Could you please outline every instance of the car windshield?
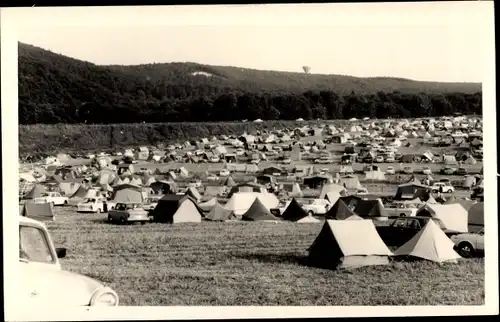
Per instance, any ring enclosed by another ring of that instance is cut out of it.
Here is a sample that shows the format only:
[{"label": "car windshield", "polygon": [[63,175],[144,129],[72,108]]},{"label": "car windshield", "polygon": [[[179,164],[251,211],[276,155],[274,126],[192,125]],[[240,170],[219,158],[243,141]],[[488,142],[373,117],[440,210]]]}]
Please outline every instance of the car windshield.
[{"label": "car windshield", "polygon": [[35,227],[27,226],[19,226],[19,253],[20,259],[23,259],[34,262],[47,263],[54,263],[54,258],[50,248],[49,243],[45,234],[41,229]]}]

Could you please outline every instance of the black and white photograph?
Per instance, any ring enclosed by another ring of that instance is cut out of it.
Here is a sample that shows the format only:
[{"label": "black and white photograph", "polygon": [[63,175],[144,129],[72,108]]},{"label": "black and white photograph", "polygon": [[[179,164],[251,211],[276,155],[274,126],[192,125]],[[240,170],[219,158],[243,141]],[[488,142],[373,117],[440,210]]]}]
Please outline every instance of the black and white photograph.
[{"label": "black and white photograph", "polygon": [[61,7],[1,8],[2,56],[2,181],[5,319],[10,320],[204,318],[483,315],[498,314],[498,268],[495,52],[492,1],[433,2],[171,6]]}]

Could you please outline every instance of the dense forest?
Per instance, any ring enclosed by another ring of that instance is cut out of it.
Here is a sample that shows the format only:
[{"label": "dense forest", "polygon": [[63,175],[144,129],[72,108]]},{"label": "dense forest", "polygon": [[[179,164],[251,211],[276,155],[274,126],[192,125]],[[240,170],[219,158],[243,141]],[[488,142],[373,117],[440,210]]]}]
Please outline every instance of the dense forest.
[{"label": "dense forest", "polygon": [[306,119],[345,119],[355,117],[415,117],[459,114],[482,114],[481,84],[471,83],[444,83],[422,82],[393,78],[359,78],[347,76],[307,74],[253,70],[233,67],[210,66],[191,63],[154,64],[134,66],[100,66],[71,58],[29,45],[19,43],[19,120],[21,124],[87,123],[98,124],[150,122],[186,122],[229,121],[247,119],[283,120]]}]

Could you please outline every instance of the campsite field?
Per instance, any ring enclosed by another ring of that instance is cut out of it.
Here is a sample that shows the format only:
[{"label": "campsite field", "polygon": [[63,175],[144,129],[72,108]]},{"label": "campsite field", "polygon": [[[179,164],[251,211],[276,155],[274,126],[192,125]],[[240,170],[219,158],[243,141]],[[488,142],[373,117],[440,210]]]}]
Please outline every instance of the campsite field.
[{"label": "campsite field", "polygon": [[237,222],[168,225],[164,224],[129,225],[124,226],[105,223],[105,214],[81,215],[69,208],[56,208],[57,221],[47,223],[56,247],[68,247],[68,256],[61,260],[64,269],[90,276],[108,284],[119,293],[122,305],[361,305],[484,305],[484,261],[480,259],[462,260],[457,264],[440,265],[428,262],[405,263],[395,262],[388,266],[362,268],[348,272],[326,270],[309,267],[306,263],[307,250],[319,232],[322,224],[313,224]]}]

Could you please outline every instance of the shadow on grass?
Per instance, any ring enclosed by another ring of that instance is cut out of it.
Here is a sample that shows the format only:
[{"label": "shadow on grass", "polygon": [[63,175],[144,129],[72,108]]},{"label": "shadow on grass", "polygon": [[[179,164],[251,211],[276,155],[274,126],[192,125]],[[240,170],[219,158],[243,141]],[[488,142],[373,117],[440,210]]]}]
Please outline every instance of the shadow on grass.
[{"label": "shadow on grass", "polygon": [[257,253],[248,253],[244,254],[234,254],[233,257],[244,259],[255,262],[269,263],[278,264],[293,264],[303,266],[309,266],[308,258],[306,255],[302,255],[294,253],[273,254]]}]

